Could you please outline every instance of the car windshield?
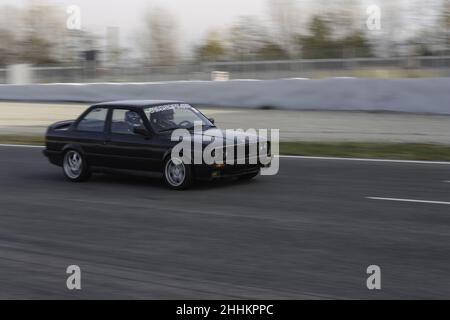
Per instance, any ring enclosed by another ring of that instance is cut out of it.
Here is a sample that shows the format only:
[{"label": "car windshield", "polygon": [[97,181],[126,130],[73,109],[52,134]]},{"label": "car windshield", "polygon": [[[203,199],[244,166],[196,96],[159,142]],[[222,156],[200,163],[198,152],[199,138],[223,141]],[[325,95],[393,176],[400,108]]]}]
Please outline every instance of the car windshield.
[{"label": "car windshield", "polygon": [[202,127],[214,127],[214,125],[200,112],[188,104],[182,103],[177,103],[175,104],[169,104],[149,107],[144,109],[144,111],[153,129],[157,132],[171,131],[179,128],[190,129],[194,128],[195,122],[201,122]]}]

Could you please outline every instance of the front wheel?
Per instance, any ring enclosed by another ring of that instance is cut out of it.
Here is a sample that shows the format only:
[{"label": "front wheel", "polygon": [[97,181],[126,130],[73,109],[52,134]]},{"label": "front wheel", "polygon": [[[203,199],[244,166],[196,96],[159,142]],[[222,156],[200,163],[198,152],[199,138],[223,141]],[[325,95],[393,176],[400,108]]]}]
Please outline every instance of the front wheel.
[{"label": "front wheel", "polygon": [[90,176],[90,172],[87,163],[82,155],[78,151],[74,150],[69,150],[64,154],[63,165],[63,173],[70,181],[77,182],[83,181],[87,180]]},{"label": "front wheel", "polygon": [[173,189],[178,190],[186,189],[192,185],[193,179],[192,169],[190,165],[185,164],[180,160],[176,158],[169,158],[165,161],[164,168],[164,174],[163,174],[166,185]]}]

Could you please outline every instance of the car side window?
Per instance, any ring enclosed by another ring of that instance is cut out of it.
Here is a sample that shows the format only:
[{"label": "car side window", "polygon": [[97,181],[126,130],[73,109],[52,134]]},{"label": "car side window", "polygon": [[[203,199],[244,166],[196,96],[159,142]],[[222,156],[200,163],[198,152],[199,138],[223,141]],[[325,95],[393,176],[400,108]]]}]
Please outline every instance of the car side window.
[{"label": "car side window", "polygon": [[143,121],[140,115],[134,111],[129,110],[125,109],[114,109],[112,114],[111,131],[112,133],[125,134],[135,134],[133,128],[143,126]]},{"label": "car side window", "polygon": [[86,114],[82,120],[78,123],[77,130],[83,131],[96,132],[103,132],[104,130],[108,109],[106,108],[95,108],[87,114]]}]

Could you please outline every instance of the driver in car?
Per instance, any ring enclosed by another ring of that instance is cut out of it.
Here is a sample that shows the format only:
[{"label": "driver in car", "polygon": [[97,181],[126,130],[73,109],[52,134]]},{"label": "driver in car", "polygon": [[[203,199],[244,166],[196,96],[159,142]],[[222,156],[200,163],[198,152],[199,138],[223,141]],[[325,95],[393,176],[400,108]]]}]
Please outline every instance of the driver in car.
[{"label": "driver in car", "polygon": [[140,116],[136,112],[132,111],[127,111],[125,114],[125,121],[128,127],[128,132],[133,132],[134,127],[138,127],[143,125],[142,120]]},{"label": "driver in car", "polygon": [[163,111],[153,113],[151,116],[151,123],[155,126],[160,130],[175,128],[177,127],[176,123],[172,120],[174,120],[174,110],[172,109],[168,109]]}]

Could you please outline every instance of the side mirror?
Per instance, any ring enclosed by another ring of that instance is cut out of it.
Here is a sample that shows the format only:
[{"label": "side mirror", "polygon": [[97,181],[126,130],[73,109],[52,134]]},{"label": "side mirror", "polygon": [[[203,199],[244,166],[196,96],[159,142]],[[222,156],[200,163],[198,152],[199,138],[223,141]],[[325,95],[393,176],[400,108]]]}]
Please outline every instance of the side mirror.
[{"label": "side mirror", "polygon": [[150,137],[148,136],[150,135],[148,130],[143,126],[137,126],[133,128],[133,133],[141,135],[146,137]]},{"label": "side mirror", "polygon": [[215,124],[215,119],[213,118],[208,118],[209,121],[213,124]]}]

